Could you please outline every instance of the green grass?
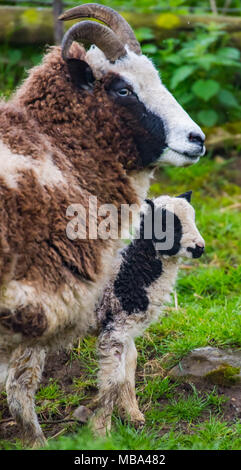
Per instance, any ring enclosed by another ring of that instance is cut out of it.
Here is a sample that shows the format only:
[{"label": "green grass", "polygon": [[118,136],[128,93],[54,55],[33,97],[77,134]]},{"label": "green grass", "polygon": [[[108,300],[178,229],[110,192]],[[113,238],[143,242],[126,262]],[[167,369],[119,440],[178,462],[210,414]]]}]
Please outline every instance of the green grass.
[{"label": "green grass", "polygon": [[57,449],[90,450],[102,449],[105,450],[168,450],[224,450],[228,449],[233,450],[238,450],[241,446],[241,423],[236,423],[231,426],[227,423],[216,418],[211,416],[203,423],[189,426],[188,432],[185,433],[180,430],[171,429],[160,436],[161,427],[157,430],[151,430],[146,427],[142,431],[137,431],[130,427],[116,421],[115,426],[115,431],[105,439],[94,438],[88,428],[83,428],[79,433],[72,436],[64,436],[49,444],[49,450]]},{"label": "green grass", "polygon": [[[123,424],[116,414],[113,418],[113,432],[105,439],[95,439],[86,425],[81,428],[77,426],[63,425],[65,435],[49,440],[49,449],[195,449],[241,449],[241,424],[236,420],[228,422],[223,414],[228,397],[219,394],[215,388],[204,391],[197,390],[193,385],[187,392],[180,390],[180,384],[172,382],[168,376],[168,370],[175,365],[193,348],[210,345],[221,347],[232,347],[236,349],[241,347],[241,300],[240,296],[241,274],[240,226],[241,218],[237,203],[241,203],[241,188],[232,182],[229,161],[220,162],[205,156],[197,165],[187,168],[168,168],[160,171],[160,179],[151,187],[151,196],[163,193],[177,195],[184,191],[192,189],[197,225],[206,242],[206,251],[202,259],[185,261],[189,268],[180,270],[177,287],[178,311],[174,307],[174,302],[169,307],[161,322],[152,326],[136,341],[138,352],[137,393],[141,408],[146,415],[146,424],[141,431],[135,430],[129,423]],[[40,388],[36,396],[37,409],[41,419],[58,419],[70,413],[81,403],[87,404],[96,393],[96,383],[97,363],[95,347],[95,338],[87,338],[71,351],[70,362],[79,360],[80,372],[73,381],[71,391],[62,390],[54,376],[46,386]],[[15,444],[1,441],[0,448],[21,448],[19,441]]]}]

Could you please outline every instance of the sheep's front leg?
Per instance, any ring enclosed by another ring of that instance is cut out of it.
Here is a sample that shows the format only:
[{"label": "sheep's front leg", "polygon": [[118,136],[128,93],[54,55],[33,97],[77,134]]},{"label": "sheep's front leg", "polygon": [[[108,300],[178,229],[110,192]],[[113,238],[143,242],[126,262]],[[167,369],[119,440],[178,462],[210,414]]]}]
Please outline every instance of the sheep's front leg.
[{"label": "sheep's front leg", "polygon": [[134,341],[131,337],[126,347],[125,360],[125,380],[122,386],[119,390],[118,399],[118,407],[122,416],[129,418],[135,427],[140,427],[144,425],[145,421],[144,416],[139,409],[136,397],[135,386],[135,374],[137,362],[137,353]]},{"label": "sheep's front leg", "polygon": [[22,345],[15,349],[11,357],[6,384],[7,399],[10,411],[13,417],[21,428],[23,443],[28,446],[43,446],[46,442],[35,411],[35,405],[34,398],[36,390],[41,379],[44,366],[46,351],[42,348],[40,346],[24,348]]},{"label": "sheep's front leg", "polygon": [[98,345],[99,361],[99,372],[98,376],[99,382],[99,390],[97,400],[97,405],[98,407],[91,421],[92,426],[97,434],[104,434],[111,429],[111,419],[113,408],[117,401],[118,397],[119,389],[125,381],[125,351],[126,345],[120,333],[114,330],[106,330],[100,334]]}]

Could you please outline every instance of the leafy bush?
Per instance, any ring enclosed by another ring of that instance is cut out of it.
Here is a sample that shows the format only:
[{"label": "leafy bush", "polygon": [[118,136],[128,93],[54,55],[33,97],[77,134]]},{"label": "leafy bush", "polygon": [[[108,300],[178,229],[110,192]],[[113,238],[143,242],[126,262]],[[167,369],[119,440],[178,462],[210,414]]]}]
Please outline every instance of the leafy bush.
[{"label": "leafy bush", "polygon": [[32,46],[18,47],[9,47],[5,44],[0,46],[0,98],[3,94],[5,97],[9,97],[12,92],[20,83],[26,76],[28,69],[33,66],[40,62],[41,58],[41,48],[31,47]]},{"label": "leafy bush", "polygon": [[154,61],[161,71],[163,81],[190,114],[200,125],[208,127],[230,121],[241,119],[241,111],[240,100],[241,96],[240,87],[241,72],[240,53],[239,49],[230,46],[229,34],[213,23],[208,26],[199,25],[195,31],[188,33],[180,33],[178,38],[170,38],[155,44],[152,31],[148,28],[142,28],[137,31],[138,38],[144,42],[143,51],[153,57]]},{"label": "leafy bush", "polygon": [[[154,33],[151,28],[139,28],[136,32],[138,38],[142,45],[143,52],[150,56],[160,70],[163,82],[170,90],[195,121],[202,126],[209,127],[231,121],[241,121],[241,95],[240,86],[241,74],[240,51],[230,43],[230,36],[225,30],[225,25],[219,25],[212,23],[206,26],[200,24],[195,31],[185,32],[180,32],[177,38],[171,38],[160,41],[155,38]],[[41,57],[40,51],[33,47],[9,48],[5,45],[0,47],[0,54],[3,58],[0,62],[0,94],[10,95],[12,91],[26,75],[26,69],[39,62]],[[175,6],[193,3],[180,0],[170,0],[169,3]],[[141,5],[155,6],[155,2],[148,0],[142,0]],[[127,4],[119,1],[119,10]],[[136,0],[132,0],[130,4],[134,7]]]},{"label": "leafy bush", "polygon": [[[143,10],[149,7],[155,11],[162,10],[167,10],[176,9],[174,10],[182,9],[182,11],[189,11],[189,9],[195,12],[211,11],[210,0],[132,0],[128,2],[125,0],[105,0],[100,3],[110,4],[108,6],[113,6],[113,2],[123,8],[128,4],[130,9],[130,7],[138,8]],[[228,5],[228,9],[240,9],[240,0],[231,0]],[[222,11],[225,5],[225,0],[216,0],[216,5],[218,9]],[[78,0],[74,1],[78,3]]]},{"label": "leafy bush", "polygon": [[[99,3],[106,5],[115,9],[123,10],[128,11],[153,12],[166,11],[174,10],[180,13],[189,13],[190,11],[196,13],[200,13],[211,11],[210,0],[99,0],[98,4]],[[225,14],[233,13],[232,9],[235,10],[235,14],[241,14],[240,0],[230,0],[228,7],[228,11],[225,11]],[[225,6],[225,0],[215,0],[219,12],[222,13]],[[75,4],[79,4],[79,0],[72,0],[73,5]],[[31,0],[26,0],[26,3],[30,4]]]}]

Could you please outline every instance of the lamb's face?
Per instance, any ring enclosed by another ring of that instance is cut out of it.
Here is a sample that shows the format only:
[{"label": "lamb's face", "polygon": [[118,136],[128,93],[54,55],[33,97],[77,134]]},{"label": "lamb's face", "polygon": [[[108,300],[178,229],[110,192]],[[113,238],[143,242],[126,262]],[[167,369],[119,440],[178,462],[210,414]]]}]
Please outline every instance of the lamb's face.
[{"label": "lamb's face", "polygon": [[205,152],[204,142],[205,136],[201,129],[192,120],[162,83],[158,73],[150,60],[144,55],[138,55],[129,50],[126,56],[113,64],[107,60],[103,52],[93,45],[86,56],[95,77],[99,79],[111,72],[117,75],[115,84],[110,91],[110,95],[120,107],[126,108],[133,116],[139,120],[140,128],[148,132],[142,135],[138,134],[136,138],[137,147],[141,155],[143,166],[151,164],[159,165],[164,164],[170,164],[176,166],[183,166],[196,163]]},{"label": "lamb's face", "polygon": [[192,258],[199,258],[204,252],[205,243],[196,226],[195,219],[195,212],[190,203],[191,191],[177,197],[161,196],[147,203],[144,209],[144,225],[153,227],[151,235],[153,240],[156,251],[162,256],[172,256]]}]

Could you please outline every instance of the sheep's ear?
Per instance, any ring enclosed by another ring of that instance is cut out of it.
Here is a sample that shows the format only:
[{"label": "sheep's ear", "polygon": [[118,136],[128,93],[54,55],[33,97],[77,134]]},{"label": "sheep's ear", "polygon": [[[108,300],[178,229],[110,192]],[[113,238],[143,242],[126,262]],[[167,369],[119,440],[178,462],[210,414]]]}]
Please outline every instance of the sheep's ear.
[{"label": "sheep's ear", "polygon": [[93,88],[93,84],[95,80],[94,76],[90,67],[86,62],[78,59],[69,59],[67,60],[67,64],[70,75],[73,82],[79,89],[90,90]]},{"label": "sheep's ear", "polygon": [[176,197],[179,198],[185,198],[190,204],[191,200],[192,191],[188,191]]}]

